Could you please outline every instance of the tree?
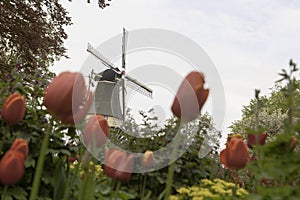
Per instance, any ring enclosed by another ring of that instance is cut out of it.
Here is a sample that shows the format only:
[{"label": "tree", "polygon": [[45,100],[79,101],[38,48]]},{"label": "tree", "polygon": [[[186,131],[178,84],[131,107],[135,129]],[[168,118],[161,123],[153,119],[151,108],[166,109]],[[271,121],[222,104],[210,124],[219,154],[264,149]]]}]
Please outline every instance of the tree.
[{"label": "tree", "polygon": [[[271,137],[280,132],[281,132],[285,120],[288,116],[289,105],[288,107],[288,100],[285,96],[284,92],[286,85],[276,84],[269,95],[260,96],[259,98],[251,99],[249,105],[245,106],[242,111],[242,119],[233,122],[230,127],[233,133],[239,133],[244,135],[248,133],[247,132],[256,130],[267,131]],[[296,95],[300,96],[298,91]]]},{"label": "tree", "polygon": [[[103,9],[111,4],[107,3],[107,1],[112,1],[110,0],[98,0],[98,6]],[[90,0],[87,0],[88,3],[90,3]]]},{"label": "tree", "polygon": [[1,53],[1,72],[3,69],[3,65],[11,63],[11,55],[15,55],[20,63],[26,63],[34,67],[41,64],[42,61],[44,65],[48,64],[46,61],[50,62],[61,56],[66,56],[66,50],[63,44],[67,36],[64,29],[65,26],[71,25],[71,19],[68,15],[68,13],[57,0],[38,0],[28,1],[6,0],[1,2],[0,3],[0,11],[1,15],[0,24],[0,37],[1,41],[0,45]]}]

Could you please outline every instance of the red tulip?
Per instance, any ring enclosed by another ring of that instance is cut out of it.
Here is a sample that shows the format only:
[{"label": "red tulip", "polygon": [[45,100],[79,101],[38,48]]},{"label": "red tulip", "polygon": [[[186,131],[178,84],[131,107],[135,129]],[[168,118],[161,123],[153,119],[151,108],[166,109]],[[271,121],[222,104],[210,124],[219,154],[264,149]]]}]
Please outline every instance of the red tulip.
[{"label": "red tulip", "polygon": [[19,152],[23,154],[24,155],[24,159],[26,160],[28,156],[29,149],[28,146],[28,142],[26,140],[22,139],[15,139],[15,140],[10,148],[10,150]]},{"label": "red tulip", "polygon": [[21,96],[19,93],[15,92],[16,93],[11,94],[6,100],[2,108],[1,116],[2,116],[3,121],[4,121],[9,124],[12,125],[19,123],[23,118],[25,113],[25,96]]},{"label": "red tulip", "polygon": [[5,153],[0,162],[0,182],[5,185],[11,185],[16,183],[20,181],[20,180],[23,176],[25,171],[25,167],[24,163],[27,158],[29,149],[28,148],[28,144],[26,140],[22,139],[16,139],[13,143],[9,150]]},{"label": "red tulip", "polygon": [[209,90],[203,88],[204,84],[205,83],[203,74],[199,72],[194,71],[194,72],[189,73],[185,78],[178,90],[175,98],[172,105],[171,109],[174,115],[182,120],[182,121],[187,122],[192,120],[196,118],[199,114],[208,96],[209,92]]},{"label": "red tulip", "polygon": [[102,146],[106,141],[109,134],[109,128],[107,120],[102,116],[100,115],[94,115],[89,118],[87,123],[85,126],[83,133],[83,139],[85,144],[90,147],[95,147],[97,148]]},{"label": "red tulip", "polygon": [[119,180],[125,182],[129,181],[131,179],[131,175],[133,166],[134,156],[132,155],[127,156],[125,152],[113,148],[113,149],[106,150],[105,155],[105,160],[104,171],[106,175],[116,180]]},{"label": "red tulip", "polygon": [[290,141],[290,146],[292,150],[296,148],[294,147],[296,147],[298,143],[298,139],[294,136],[291,136],[291,141],[290,139],[291,143]]},{"label": "red tulip", "polygon": [[0,165],[0,180],[2,184],[7,185],[11,185],[16,183],[20,181],[23,176],[25,171],[24,160],[24,155],[21,153],[17,151],[14,151],[10,150],[8,151],[7,151],[1,160]]},{"label": "red tulip", "polygon": [[44,98],[44,104],[47,108],[49,112],[55,116],[64,123],[69,124],[73,124],[76,122],[81,122],[84,118],[90,106],[92,100],[92,96],[93,96],[91,92],[88,93],[88,96],[85,100],[85,96],[87,92],[87,89],[85,85],[84,79],[82,74],[78,73],[66,72],[62,72],[59,76],[55,77],[52,81],[48,86]]},{"label": "red tulip", "polygon": [[226,157],[227,149],[223,149],[220,153],[220,160],[223,165],[227,168],[229,168],[229,166],[227,164],[227,158]]},{"label": "red tulip", "polygon": [[267,132],[262,133],[257,135],[258,134],[253,134],[249,133],[248,136],[247,144],[249,148],[252,148],[254,144],[255,145],[264,145],[267,137]]},{"label": "red tulip", "polygon": [[220,154],[220,160],[225,166],[226,167],[230,169],[237,170],[241,169],[245,167],[248,159],[248,150],[247,145],[243,142],[242,138],[238,137],[232,137],[228,142],[227,140],[226,149],[222,150]]},{"label": "red tulip", "polygon": [[142,160],[142,166],[146,168],[149,168],[153,166],[154,162],[154,156],[152,151],[148,150],[144,153]]},{"label": "red tulip", "polygon": [[68,156],[68,162],[72,163],[76,161],[77,159],[77,158],[70,156]]}]

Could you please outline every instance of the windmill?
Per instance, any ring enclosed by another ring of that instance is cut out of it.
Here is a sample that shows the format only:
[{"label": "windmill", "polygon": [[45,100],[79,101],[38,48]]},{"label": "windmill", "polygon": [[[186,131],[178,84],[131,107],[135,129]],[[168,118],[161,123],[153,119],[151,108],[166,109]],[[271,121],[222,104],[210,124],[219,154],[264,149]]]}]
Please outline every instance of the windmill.
[{"label": "windmill", "polygon": [[[89,82],[93,84],[92,81],[96,82],[96,89],[94,94],[95,98],[95,107],[90,109],[89,113],[94,114],[93,112],[100,114],[107,118],[109,125],[113,127],[119,128],[125,120],[126,108],[126,86],[152,99],[153,90],[148,87],[134,78],[126,74],[126,53],[127,45],[128,33],[123,27],[122,44],[122,57],[121,70],[118,68],[95,49],[92,45],[88,43],[87,47],[87,51],[90,53],[104,65],[107,69],[97,74],[93,68],[89,77]],[[122,97],[120,99],[120,92]]]}]

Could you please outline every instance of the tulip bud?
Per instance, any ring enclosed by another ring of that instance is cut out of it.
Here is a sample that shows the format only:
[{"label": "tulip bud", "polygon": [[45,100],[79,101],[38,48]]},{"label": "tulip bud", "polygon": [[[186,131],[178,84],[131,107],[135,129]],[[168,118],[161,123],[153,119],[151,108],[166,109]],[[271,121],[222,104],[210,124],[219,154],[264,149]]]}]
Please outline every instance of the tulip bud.
[{"label": "tulip bud", "polygon": [[144,154],[142,160],[142,166],[146,168],[149,168],[153,166],[154,162],[154,156],[152,151],[147,150]]},{"label": "tulip bud", "polygon": [[267,133],[266,132],[262,133],[257,135],[258,134],[254,134],[248,133],[248,137],[247,144],[249,148],[252,148],[254,144],[255,145],[264,145],[267,137]]},{"label": "tulip bud", "polygon": [[10,150],[15,151],[17,151],[23,154],[24,156],[25,161],[27,159],[29,150],[27,141],[23,139],[16,139],[13,143],[11,147],[10,146]]},{"label": "tulip bud", "polygon": [[132,155],[127,156],[126,153],[117,149],[110,149],[105,151],[105,160],[104,171],[107,176],[112,178],[116,180],[119,180],[125,182],[129,181],[131,178],[131,174],[133,166],[134,156]]},{"label": "tulip bud", "polygon": [[3,121],[4,121],[9,124],[12,125],[19,123],[23,118],[25,113],[25,96],[21,96],[19,93],[15,92],[16,93],[11,94],[6,100],[2,108],[1,116],[2,116]]},{"label": "tulip bud", "polygon": [[242,138],[236,137],[232,137],[226,144],[226,149],[222,150],[220,154],[220,160],[224,165],[226,167],[230,169],[237,170],[241,169],[245,167],[248,159],[248,149],[246,145],[243,141]]},{"label": "tulip bud", "polygon": [[227,149],[223,149],[220,153],[220,160],[223,165],[227,168],[229,168],[228,163],[227,165],[227,160],[226,156],[227,152]]},{"label": "tulip bud", "polygon": [[89,118],[87,123],[85,126],[83,133],[83,139],[85,144],[89,147],[94,147],[98,148],[102,146],[106,141],[109,134],[109,128],[107,120],[102,116],[100,115],[94,115]]},{"label": "tulip bud", "polygon": [[295,148],[298,143],[298,139],[294,136],[292,136],[291,139],[290,146],[292,150],[295,149]]},{"label": "tulip bud", "polygon": [[68,162],[72,163],[76,161],[77,159],[77,158],[70,156],[68,156]]},{"label": "tulip bud", "polygon": [[24,162],[24,156],[21,152],[10,150],[8,151],[7,151],[3,157],[0,162],[0,182],[5,185],[11,185],[16,183],[20,181],[24,174],[25,169]]},{"label": "tulip bud", "polygon": [[81,122],[84,118],[90,106],[92,99],[93,94],[89,91],[87,99],[85,99],[87,91],[84,80],[83,75],[79,73],[63,72],[59,76],[55,77],[52,81],[48,86],[44,98],[44,104],[49,112],[55,116],[64,123],[69,124],[73,124],[77,122]]},{"label": "tulip bud", "polygon": [[209,89],[204,89],[204,83],[205,83],[203,74],[199,72],[194,71],[194,72],[189,73],[181,84],[178,90],[175,98],[172,105],[171,109],[174,115],[182,120],[182,121],[187,122],[195,119],[199,114],[207,98],[209,93]]}]

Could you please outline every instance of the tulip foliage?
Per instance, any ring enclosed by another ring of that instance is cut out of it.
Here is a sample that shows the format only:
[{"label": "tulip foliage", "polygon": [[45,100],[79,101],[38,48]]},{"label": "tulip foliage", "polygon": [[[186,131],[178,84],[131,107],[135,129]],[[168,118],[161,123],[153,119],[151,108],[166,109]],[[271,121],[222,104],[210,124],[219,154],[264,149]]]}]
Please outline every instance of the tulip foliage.
[{"label": "tulip foliage", "polygon": [[[251,105],[243,112],[252,113],[255,126],[251,126],[252,130],[247,127],[241,128],[239,123],[235,122],[233,126],[233,130],[242,130],[242,133],[248,133],[243,135],[249,148],[249,155],[246,165],[239,174],[231,173],[239,182],[239,184],[243,185],[251,192],[250,199],[298,199],[300,194],[298,189],[300,185],[300,172],[299,168],[300,164],[300,153],[298,145],[299,135],[300,98],[299,91],[300,86],[299,82],[296,78],[296,73],[298,73],[298,69],[293,61],[290,61],[290,71],[284,70],[280,73],[280,79],[277,83],[280,90],[276,95],[273,91],[270,97],[266,102],[266,97],[260,97],[257,90],[255,101],[251,101]],[[263,131],[262,123],[261,122],[265,120],[259,112],[265,112],[264,103],[273,103],[268,109],[273,111],[268,114],[268,118],[273,116],[278,110],[285,110],[285,117],[281,118],[280,127],[277,126],[278,123],[270,123]],[[231,169],[224,158],[224,151],[222,151],[220,157],[222,163],[229,169]],[[265,132],[264,130],[278,130],[276,132]],[[275,99],[279,100],[276,105]],[[229,146],[227,141],[227,150]],[[277,109],[273,110],[277,105]],[[249,125],[245,122],[245,126]]]},{"label": "tulip foliage", "polygon": [[46,87],[54,75],[49,71],[37,69],[34,75],[27,73],[21,73],[22,69],[18,63],[13,69],[5,74],[6,79],[0,82],[0,89],[2,93],[0,100],[1,116],[0,125],[1,129],[0,134],[0,193],[3,193],[5,185],[9,185],[5,194],[8,199],[29,199],[31,190],[29,186],[32,185],[42,141],[46,130],[52,130],[50,137],[50,141],[45,158],[45,165],[41,183],[39,197],[42,198],[49,198],[53,199],[53,194],[59,190],[54,187],[60,182],[62,176],[67,181],[67,165],[58,165],[58,163],[66,163],[69,156],[75,157],[79,152],[79,148],[77,145],[69,146],[64,138],[67,137],[72,138],[72,142],[79,144],[79,139],[73,126],[63,124],[58,120],[50,115],[43,104],[43,100]]}]

